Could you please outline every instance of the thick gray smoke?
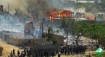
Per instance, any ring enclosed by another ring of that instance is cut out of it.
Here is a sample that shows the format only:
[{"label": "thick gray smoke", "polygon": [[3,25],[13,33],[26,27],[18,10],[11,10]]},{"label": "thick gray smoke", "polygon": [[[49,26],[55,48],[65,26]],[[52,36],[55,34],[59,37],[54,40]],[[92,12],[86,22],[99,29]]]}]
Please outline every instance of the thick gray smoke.
[{"label": "thick gray smoke", "polygon": [[[47,12],[48,10],[54,8],[52,9],[57,8],[63,9],[64,7],[68,7],[72,6],[72,2],[69,1],[71,0],[0,0],[0,4],[4,6],[4,10],[7,11],[8,11],[8,6],[9,8],[10,13],[13,13],[11,14],[15,13],[15,9],[16,9],[22,13],[23,14],[27,14],[31,12],[35,14],[33,15],[37,14],[36,15],[41,15],[45,14],[46,10]],[[37,12],[38,12],[39,13],[37,13]]]},{"label": "thick gray smoke", "polygon": [[74,2],[73,2],[70,0],[47,0],[47,5],[48,3],[50,7],[51,6],[54,8],[61,8],[59,9],[70,8],[72,5],[73,7]]},{"label": "thick gray smoke", "polygon": [[[45,17],[46,17],[46,13],[50,10],[55,9],[62,9],[60,10],[64,9],[63,10],[66,8],[71,8],[69,7],[73,6],[73,3],[68,0],[0,0],[0,5],[3,5],[4,9],[4,11],[8,11],[7,12],[9,11],[9,13],[14,14],[15,14],[17,9],[18,13],[22,15],[23,18],[24,15],[28,15],[30,13],[33,15],[34,19],[41,19]],[[1,31],[4,30],[10,31],[23,33],[24,31],[24,26],[26,25],[22,24],[25,22],[21,23],[20,24],[19,20],[16,20],[17,19],[19,18],[10,16],[8,18],[8,14],[7,16],[3,15],[0,15],[0,29]],[[55,30],[58,29],[57,26],[54,25],[55,27],[52,26]],[[14,23],[14,18],[15,20],[16,21],[17,21],[19,22],[15,22]],[[58,33],[62,35],[62,32]]]},{"label": "thick gray smoke", "polygon": [[28,5],[26,1],[28,0],[0,0],[0,5],[3,5],[4,7],[4,11],[8,11],[9,9],[9,12],[13,14],[14,12],[15,14],[15,9],[16,9],[22,12],[23,13],[27,14],[27,7]]}]

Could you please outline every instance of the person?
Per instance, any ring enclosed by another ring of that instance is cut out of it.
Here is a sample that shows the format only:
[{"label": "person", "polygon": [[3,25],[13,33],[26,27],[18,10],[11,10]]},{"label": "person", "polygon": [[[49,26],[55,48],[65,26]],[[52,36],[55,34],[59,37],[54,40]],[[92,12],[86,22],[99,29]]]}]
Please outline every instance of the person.
[{"label": "person", "polygon": [[18,57],[20,55],[20,51],[18,49],[17,53]]},{"label": "person", "polygon": [[13,57],[12,51],[11,50],[10,57]]},{"label": "person", "polygon": [[92,57],[90,53],[89,52],[89,57]]},{"label": "person", "polygon": [[62,52],[58,52],[58,57],[60,57],[61,53]]},{"label": "person", "polygon": [[13,55],[15,55],[15,50],[13,48]]}]

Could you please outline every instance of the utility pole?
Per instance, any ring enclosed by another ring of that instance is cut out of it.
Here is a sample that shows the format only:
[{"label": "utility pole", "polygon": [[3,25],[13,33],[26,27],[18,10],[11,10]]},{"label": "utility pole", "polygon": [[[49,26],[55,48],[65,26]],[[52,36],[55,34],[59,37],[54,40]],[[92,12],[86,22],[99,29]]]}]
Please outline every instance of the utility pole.
[{"label": "utility pole", "polygon": [[43,34],[44,28],[45,17],[44,19],[43,17],[41,24],[42,35],[42,39],[44,35],[43,36],[44,32]]},{"label": "utility pole", "polygon": [[32,31],[33,43],[32,47],[33,51],[32,55],[33,54],[34,56],[34,34],[33,33],[34,29],[33,20],[32,22]]}]

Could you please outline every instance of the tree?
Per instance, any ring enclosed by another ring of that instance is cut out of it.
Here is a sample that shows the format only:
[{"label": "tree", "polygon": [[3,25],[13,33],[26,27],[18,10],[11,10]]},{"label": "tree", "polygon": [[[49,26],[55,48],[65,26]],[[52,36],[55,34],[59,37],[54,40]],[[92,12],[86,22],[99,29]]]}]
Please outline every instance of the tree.
[{"label": "tree", "polygon": [[74,21],[73,19],[66,18],[62,18],[61,20],[61,24],[60,28],[64,30],[65,33],[68,37],[68,34],[72,31],[69,31],[73,29]]},{"label": "tree", "polygon": [[54,43],[52,44],[56,44],[57,43],[57,39],[54,37],[54,33],[58,33],[60,31],[58,30],[55,31],[51,28],[53,27],[48,26],[48,41],[52,40],[51,41]]},{"label": "tree", "polygon": [[55,38],[50,39],[52,40],[53,44],[56,44],[57,43],[57,39]]},{"label": "tree", "polygon": [[[103,22],[90,22],[86,21],[82,21],[75,24],[78,24],[74,27],[78,27],[74,29],[77,30],[74,32],[78,34],[80,30],[82,33],[81,32],[82,35],[80,36],[86,36],[96,40],[98,40],[97,44],[101,44],[101,45],[105,46],[104,44],[105,42],[105,23]],[[82,32],[83,30],[84,32],[85,33]],[[87,27],[87,28],[86,29],[86,27]]]},{"label": "tree", "polygon": [[[62,18],[61,20],[61,24],[60,28],[64,30],[64,31],[67,36],[65,37],[67,37],[67,41],[68,41],[68,35],[71,34],[73,35],[74,34],[73,31],[75,30],[73,30],[75,22],[75,20],[70,18]],[[69,42],[67,42],[67,43],[68,43]]]},{"label": "tree", "polygon": [[76,38],[76,43],[78,46],[78,41],[81,36],[89,36],[89,37],[93,35],[96,36],[98,35],[97,32],[99,29],[99,28],[96,23],[97,22],[84,21],[79,21],[81,22],[77,22],[75,28],[75,32],[77,37]]},{"label": "tree", "polygon": [[97,24],[96,24],[92,22],[92,23],[88,21],[81,21],[75,22],[75,20],[71,19],[63,18],[61,21],[61,28],[64,29],[64,30],[67,35],[68,38],[68,34],[70,34],[74,36],[76,40],[76,44],[78,45],[78,41],[81,36],[91,34],[89,33],[95,34],[96,34],[96,33],[98,29]]}]

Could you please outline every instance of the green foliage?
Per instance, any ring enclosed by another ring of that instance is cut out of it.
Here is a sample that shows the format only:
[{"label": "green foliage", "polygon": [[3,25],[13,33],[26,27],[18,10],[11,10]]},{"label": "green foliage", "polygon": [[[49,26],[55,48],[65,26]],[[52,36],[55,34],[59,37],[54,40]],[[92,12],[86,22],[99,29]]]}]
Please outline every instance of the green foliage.
[{"label": "green foliage", "polygon": [[94,54],[93,57],[105,57],[105,51],[102,55]]},{"label": "green foliage", "polygon": [[55,33],[59,33],[59,30],[56,30]]},{"label": "green foliage", "polygon": [[66,34],[71,33],[73,35],[79,36],[77,37],[78,39],[80,35],[79,35],[81,32],[81,36],[85,36],[90,37],[93,39],[98,39],[99,44],[102,44],[105,48],[105,43],[104,45],[105,41],[105,22],[97,22],[93,21],[95,22],[89,21],[83,21],[75,22],[75,20],[66,18],[63,18],[61,21],[61,27],[60,27],[62,30],[63,28]]},{"label": "green foliage", "polygon": [[76,22],[75,29],[75,33],[79,34],[77,33],[81,32],[83,36],[87,36],[93,38],[94,39],[98,39],[98,43],[103,45],[105,48],[104,42],[105,44],[105,23],[103,22],[93,22],[85,21],[81,21],[77,23]]},{"label": "green foliage", "polygon": [[72,30],[73,32],[74,23],[75,25],[75,20],[70,18],[62,18],[61,20],[61,24],[60,28],[65,30],[64,31],[68,36],[68,32],[69,34]]},{"label": "green foliage", "polygon": [[[93,39],[98,39],[99,44],[103,44],[101,45],[105,46],[104,44],[105,42],[105,23],[103,22],[97,22],[93,21],[95,22],[89,21],[82,21],[76,22],[72,19],[64,18],[61,20],[61,27],[60,28],[64,29],[64,30],[66,34],[71,33],[73,35],[79,36],[77,37],[77,41],[80,36],[84,36],[91,37]],[[81,34],[81,35],[78,34],[82,33]]]},{"label": "green foliage", "polygon": [[53,44],[56,44],[57,43],[57,39],[55,38],[54,37],[54,33],[58,33],[60,31],[58,30],[55,31],[51,28],[53,27],[48,26],[48,41],[50,41],[51,40]]},{"label": "green foliage", "polygon": [[53,45],[54,44],[56,44],[57,43],[57,39],[56,38],[52,38]]},{"label": "green foliage", "polygon": [[48,32],[54,34],[55,33],[59,33],[59,29],[57,30],[53,30],[51,26],[48,26]]}]

